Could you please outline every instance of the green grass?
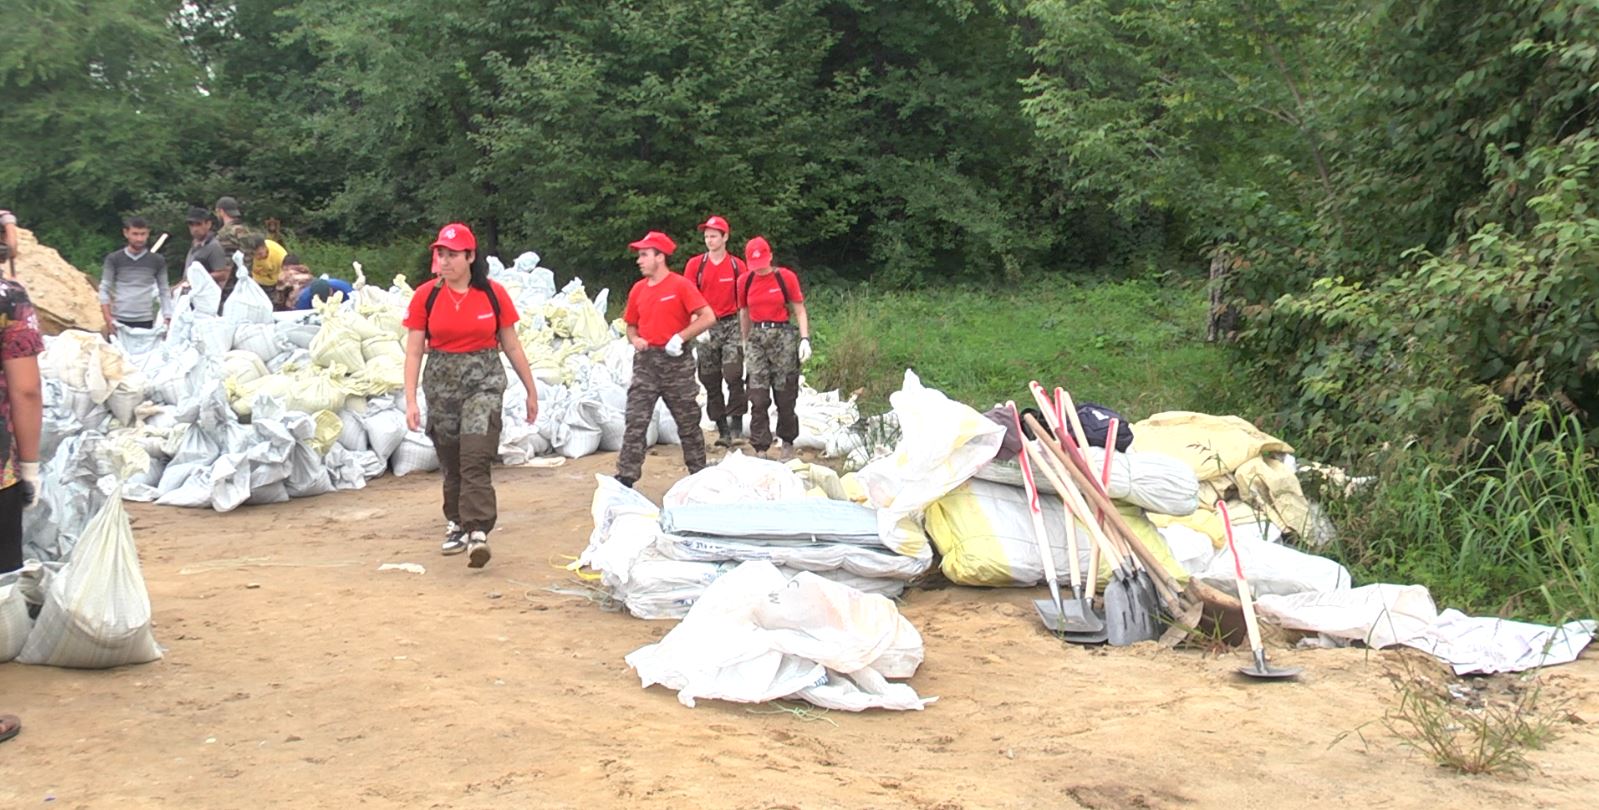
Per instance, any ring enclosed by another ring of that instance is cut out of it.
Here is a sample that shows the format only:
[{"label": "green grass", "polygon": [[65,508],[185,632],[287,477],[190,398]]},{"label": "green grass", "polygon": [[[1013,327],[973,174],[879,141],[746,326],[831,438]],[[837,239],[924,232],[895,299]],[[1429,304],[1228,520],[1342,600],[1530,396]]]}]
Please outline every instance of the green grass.
[{"label": "green grass", "polygon": [[1334,550],[1359,581],[1427,584],[1437,604],[1466,612],[1552,622],[1599,617],[1599,463],[1576,418],[1538,410],[1525,412],[1505,426],[1494,441],[1460,462],[1411,449],[1393,450],[1376,468],[1378,483],[1347,498],[1327,498],[1328,514],[1342,534]]},{"label": "green grass", "polygon": [[1204,342],[1207,306],[1203,290],[1143,280],[1072,282],[1065,279],[1002,290],[930,289],[911,292],[878,292],[866,286],[824,288],[807,292],[815,356],[806,371],[814,387],[860,393],[867,412],[887,410],[887,395],[899,389],[906,368],[913,369],[925,384],[980,409],[1010,399],[1030,404],[1029,380],[1066,387],[1077,402],[1094,401],[1136,419],[1164,410],[1196,410],[1249,416],[1248,400],[1230,366],[1227,349]]},{"label": "green grass", "polygon": [[353,246],[310,239],[286,238],[285,249],[301,258],[316,276],[325,273],[335,278],[354,281],[354,272],[351,261],[360,260],[368,282],[385,287],[391,285],[397,273],[406,275],[414,286],[425,276],[428,258],[428,240],[424,239],[416,242],[369,246]]}]

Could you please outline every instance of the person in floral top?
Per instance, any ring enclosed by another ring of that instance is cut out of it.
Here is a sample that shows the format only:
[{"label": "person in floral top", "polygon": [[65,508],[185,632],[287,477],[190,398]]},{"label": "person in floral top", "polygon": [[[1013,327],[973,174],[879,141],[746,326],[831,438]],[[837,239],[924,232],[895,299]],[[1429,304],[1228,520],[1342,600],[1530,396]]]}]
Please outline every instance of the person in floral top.
[{"label": "person in floral top", "polygon": [[13,280],[0,280],[0,442],[0,574],[22,568],[22,511],[36,504],[40,493],[39,453],[42,422],[42,402],[40,374],[37,358],[44,348],[34,309],[24,287]]}]

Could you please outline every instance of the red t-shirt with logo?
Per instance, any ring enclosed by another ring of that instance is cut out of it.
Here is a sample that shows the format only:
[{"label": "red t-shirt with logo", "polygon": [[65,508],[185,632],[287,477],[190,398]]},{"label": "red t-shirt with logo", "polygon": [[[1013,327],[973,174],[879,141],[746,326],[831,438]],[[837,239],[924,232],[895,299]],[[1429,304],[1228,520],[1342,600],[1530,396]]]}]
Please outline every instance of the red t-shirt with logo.
[{"label": "red t-shirt with logo", "polygon": [[711,263],[706,253],[692,258],[685,267],[684,276],[695,283],[718,319],[736,313],[739,307],[736,283],[747,270],[747,265],[742,260],[728,252],[720,263]]},{"label": "red t-shirt with logo", "polygon": [[[790,320],[784,296],[784,286],[788,293],[787,303],[799,303],[805,300],[796,275],[787,267],[776,267],[773,272],[766,274],[751,272],[738,280],[739,305],[748,309],[751,321],[782,322]],[[782,279],[780,287],[779,275]]]},{"label": "red t-shirt with logo", "polygon": [[639,335],[652,346],[664,347],[674,334],[680,332],[690,324],[693,312],[708,305],[704,297],[689,279],[679,274],[668,272],[657,285],[651,286],[647,279],[642,279],[633,286],[629,294],[623,318],[626,323],[637,328]]},{"label": "red t-shirt with logo", "polygon": [[[421,285],[412,296],[403,325],[408,329],[427,331],[430,335],[429,346],[432,350],[450,353],[474,352],[498,347],[497,331],[493,306],[486,293],[471,286],[465,293],[458,293],[446,287],[439,292],[430,314],[425,304],[433,289],[443,282],[436,278]],[[519,316],[506,290],[491,279],[489,283],[500,303],[499,329],[518,322]]]}]

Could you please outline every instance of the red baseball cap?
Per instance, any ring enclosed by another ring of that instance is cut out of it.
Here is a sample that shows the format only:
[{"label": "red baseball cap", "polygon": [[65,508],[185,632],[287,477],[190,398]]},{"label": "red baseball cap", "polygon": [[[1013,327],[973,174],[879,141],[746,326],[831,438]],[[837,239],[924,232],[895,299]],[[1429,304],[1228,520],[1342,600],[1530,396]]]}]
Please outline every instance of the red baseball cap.
[{"label": "red baseball cap", "polygon": [[650,231],[641,239],[629,244],[630,248],[636,251],[647,248],[653,248],[668,256],[675,252],[676,244],[672,239],[660,231]]},{"label": "red baseball cap", "polygon": [[747,242],[744,253],[747,264],[753,270],[764,269],[771,266],[771,249],[765,237],[757,236]]},{"label": "red baseball cap", "polygon": [[707,221],[697,226],[698,231],[703,231],[707,229],[717,229],[725,235],[730,233],[730,227],[726,219],[720,216],[713,215],[709,217]]},{"label": "red baseball cap", "polygon": [[431,247],[435,248],[442,247],[453,250],[475,250],[476,246],[475,236],[466,224],[460,223],[452,223],[443,227]]}]

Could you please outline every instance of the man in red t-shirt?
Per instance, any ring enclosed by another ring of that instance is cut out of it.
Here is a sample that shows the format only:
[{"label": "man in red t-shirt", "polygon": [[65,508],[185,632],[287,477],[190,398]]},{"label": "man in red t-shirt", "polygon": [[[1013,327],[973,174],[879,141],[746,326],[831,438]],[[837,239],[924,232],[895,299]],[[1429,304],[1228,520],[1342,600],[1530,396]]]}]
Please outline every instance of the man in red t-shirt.
[{"label": "man in red t-shirt", "polygon": [[664,400],[679,429],[685,464],[691,474],[706,466],[704,435],[699,426],[698,389],[692,357],[685,352],[685,343],[716,323],[713,311],[694,284],[683,276],[671,272],[665,261],[677,245],[662,232],[652,231],[628,246],[638,252],[637,263],[643,278],[631,288],[623,318],[627,325],[627,337],[636,350],[628,393],[623,441],[618,461],[617,480],[630,487],[641,477],[648,428],[657,400]]},{"label": "man in red t-shirt", "polygon": [[[690,258],[684,267],[684,276],[694,283],[711,307],[717,320],[712,327],[699,335],[695,351],[699,378],[707,391],[706,415],[717,427],[716,445],[729,447],[740,437],[747,405],[744,383],[744,361],[739,329],[736,283],[747,269],[743,261],[725,250],[731,227],[722,216],[712,216],[699,226],[708,252]],[[723,393],[724,382],[727,390],[725,400]]]},{"label": "man in red t-shirt", "polygon": [[748,345],[746,356],[751,409],[750,442],[757,455],[765,455],[774,441],[769,426],[769,408],[775,398],[777,409],[776,434],[783,444],[777,458],[787,461],[795,456],[794,440],[799,436],[796,409],[800,367],[811,355],[809,340],[810,324],[799,279],[788,267],[773,267],[771,247],[763,237],[756,236],[747,243],[745,253],[751,270],[738,284],[742,337]]}]

